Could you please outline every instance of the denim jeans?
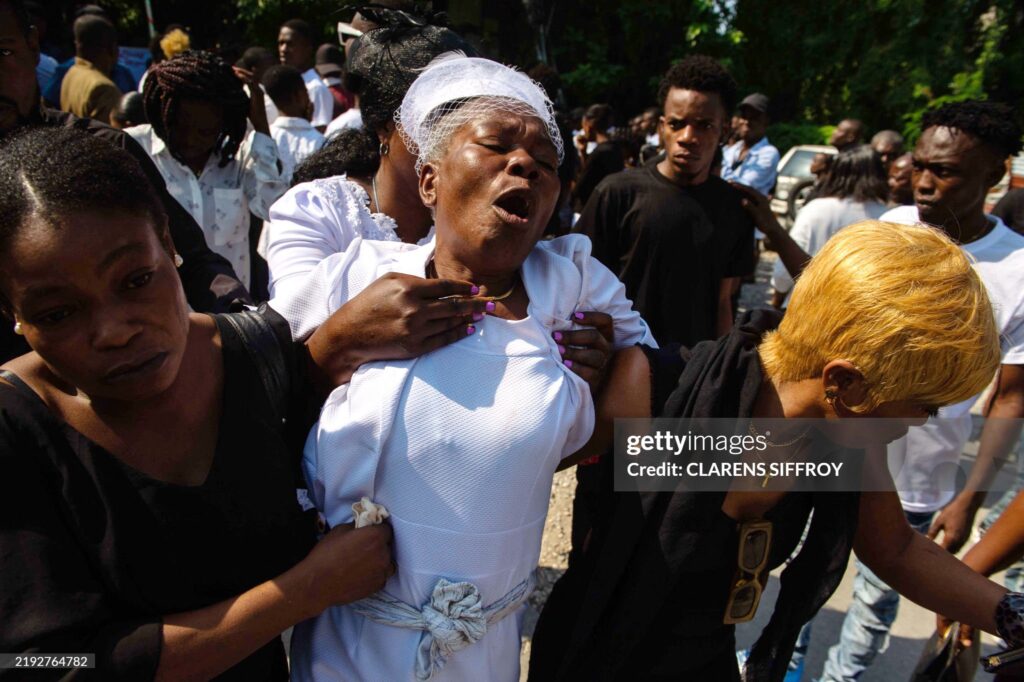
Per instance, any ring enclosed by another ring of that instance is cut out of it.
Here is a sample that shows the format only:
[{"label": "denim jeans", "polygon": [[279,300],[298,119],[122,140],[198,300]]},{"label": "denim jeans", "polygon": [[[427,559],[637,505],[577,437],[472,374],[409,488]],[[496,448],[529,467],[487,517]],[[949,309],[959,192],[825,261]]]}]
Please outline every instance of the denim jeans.
[{"label": "denim jeans", "polygon": [[[873,662],[878,653],[884,652],[888,645],[890,628],[896,617],[899,603],[899,594],[880,579],[865,565],[856,559],[856,576],[854,581],[853,598],[843,623],[839,643],[831,647],[819,682],[848,682],[857,680]],[[923,513],[905,512],[908,522],[917,532],[926,533],[934,516],[933,512]]]}]

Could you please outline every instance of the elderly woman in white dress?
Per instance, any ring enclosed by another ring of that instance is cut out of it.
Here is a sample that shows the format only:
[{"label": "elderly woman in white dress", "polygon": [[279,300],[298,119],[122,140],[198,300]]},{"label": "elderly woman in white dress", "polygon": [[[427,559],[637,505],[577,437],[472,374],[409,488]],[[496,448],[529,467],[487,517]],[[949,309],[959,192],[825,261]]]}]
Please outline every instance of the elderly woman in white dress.
[{"label": "elderly woman in white dress", "polygon": [[[354,605],[331,609],[297,627],[292,642],[292,673],[295,680],[518,679],[521,618],[538,559],[553,474],[559,466],[583,454],[595,428],[595,409],[588,386],[562,359],[561,334],[573,328],[578,310],[604,310],[614,318],[616,357],[605,396],[628,391],[633,371],[648,371],[638,345],[655,343],[615,276],[589,255],[590,242],[579,234],[539,243],[560,189],[556,170],[563,151],[550,103],[539,87],[522,74],[492,61],[455,55],[434,61],[407,93],[398,116],[410,147],[419,153],[419,195],[435,214],[436,236],[424,246],[355,240],[347,251],[324,260],[297,294],[272,301],[300,338],[369,283],[388,272],[473,281],[488,301],[487,313],[466,328],[467,339],[415,359],[367,363],[330,396],[306,444],[304,467],[312,498],[331,526],[353,521],[353,504],[367,497],[388,510],[394,531],[397,572],[381,593]],[[625,415],[606,407],[598,411],[606,418]]]}]

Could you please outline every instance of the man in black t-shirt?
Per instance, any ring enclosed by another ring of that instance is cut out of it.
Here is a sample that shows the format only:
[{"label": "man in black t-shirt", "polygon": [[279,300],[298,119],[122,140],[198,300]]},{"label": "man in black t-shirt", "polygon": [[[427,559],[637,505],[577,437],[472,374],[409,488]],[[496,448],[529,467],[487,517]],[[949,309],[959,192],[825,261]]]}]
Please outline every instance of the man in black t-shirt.
[{"label": "man in black t-shirt", "polygon": [[594,256],[619,275],[630,298],[651,327],[656,339],[662,344],[677,342],[687,346],[720,336],[731,329],[734,313],[730,299],[734,280],[752,271],[754,223],[740,203],[744,195],[710,172],[715,153],[727,129],[728,116],[735,106],[737,84],[722,66],[707,56],[691,56],[670,68],[662,82],[658,97],[664,108],[658,127],[666,154],[642,168],[608,176],[594,191],[573,231],[591,236]]},{"label": "man in black t-shirt", "polygon": [[611,107],[605,104],[595,104],[588,108],[582,120],[582,133],[574,141],[578,149],[583,167],[573,192],[574,201],[581,207],[586,204],[597,185],[608,175],[621,171],[625,166],[622,153],[616,144],[611,141],[608,132],[612,122],[613,113]]}]

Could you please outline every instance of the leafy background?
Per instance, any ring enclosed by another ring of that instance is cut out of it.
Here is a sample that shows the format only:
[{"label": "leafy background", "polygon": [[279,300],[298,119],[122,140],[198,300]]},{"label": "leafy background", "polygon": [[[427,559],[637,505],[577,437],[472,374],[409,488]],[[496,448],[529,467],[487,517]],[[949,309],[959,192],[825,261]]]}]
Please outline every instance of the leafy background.
[{"label": "leafy background", "polygon": [[[895,127],[913,141],[919,133],[920,116],[927,108],[949,100],[986,97],[1020,105],[1024,94],[1024,1],[1014,0],[434,0],[433,9],[447,11],[452,24],[491,57],[529,69],[542,60],[557,71],[562,103],[567,108],[608,101],[623,120],[654,104],[659,77],[672,62],[692,53],[706,53],[723,61],[735,75],[743,92],[760,91],[772,97],[772,140],[782,149],[795,142],[825,142],[831,125],[846,115],[863,119],[871,131]],[[336,20],[350,16],[336,0],[152,0],[158,29],[173,21],[189,26],[195,46],[223,49],[229,55],[251,44],[273,48],[278,25],[287,19],[301,15],[322,31],[324,40],[333,40]],[[143,0],[102,0],[117,17],[123,44],[145,45],[148,41]],[[46,4],[51,10],[51,35],[65,30],[75,2],[60,0]]]}]

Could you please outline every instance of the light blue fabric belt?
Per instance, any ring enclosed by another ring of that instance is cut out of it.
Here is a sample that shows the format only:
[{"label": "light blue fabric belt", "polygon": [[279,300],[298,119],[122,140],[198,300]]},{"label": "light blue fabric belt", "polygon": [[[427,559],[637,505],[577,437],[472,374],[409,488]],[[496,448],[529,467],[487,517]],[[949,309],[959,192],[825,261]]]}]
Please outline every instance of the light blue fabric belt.
[{"label": "light blue fabric belt", "polygon": [[427,681],[446,664],[449,656],[481,639],[486,633],[488,627],[511,613],[523,603],[532,591],[535,583],[532,575],[517,585],[501,598],[488,606],[482,606],[479,591],[474,584],[467,582],[452,583],[442,578],[435,585],[429,603],[419,609],[381,592],[349,605],[359,614],[377,623],[408,629],[423,630],[418,647],[415,668],[416,679]]}]

